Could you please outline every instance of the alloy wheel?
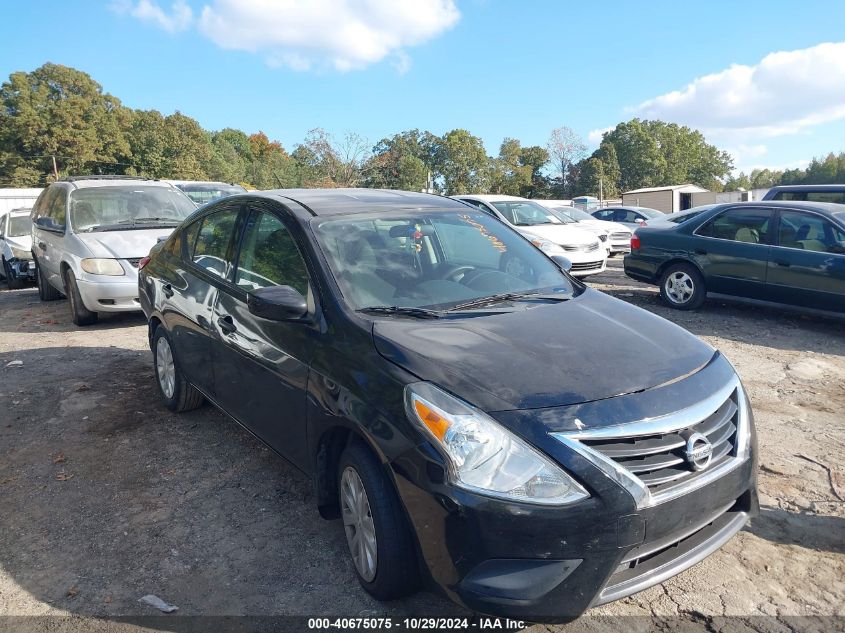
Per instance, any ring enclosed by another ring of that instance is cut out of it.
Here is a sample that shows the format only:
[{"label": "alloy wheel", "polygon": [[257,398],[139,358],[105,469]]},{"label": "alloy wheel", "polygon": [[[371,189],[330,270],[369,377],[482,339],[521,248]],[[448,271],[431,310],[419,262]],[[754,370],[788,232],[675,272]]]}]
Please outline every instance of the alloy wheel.
[{"label": "alloy wheel", "polygon": [[683,271],[677,271],[667,276],[664,287],[667,296],[673,303],[680,304],[685,304],[691,299],[695,291],[695,285],[694,281],[690,275]]},{"label": "alloy wheel", "polygon": [[171,349],[168,340],[164,337],[160,337],[156,346],[156,366],[159,383],[163,393],[167,399],[173,398],[175,388],[175,366]]},{"label": "alloy wheel", "polygon": [[356,568],[361,577],[367,582],[372,582],[376,576],[377,566],[377,543],[373,519],[367,494],[359,475],[353,467],[347,467],[343,472],[341,479],[341,505],[342,515],[348,546]]}]

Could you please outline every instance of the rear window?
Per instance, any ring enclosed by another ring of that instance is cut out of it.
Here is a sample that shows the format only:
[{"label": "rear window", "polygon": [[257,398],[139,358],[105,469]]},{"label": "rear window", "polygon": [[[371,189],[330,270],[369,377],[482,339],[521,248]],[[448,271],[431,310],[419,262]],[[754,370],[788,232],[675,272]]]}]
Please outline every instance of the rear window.
[{"label": "rear window", "polygon": [[772,196],[771,200],[796,201],[819,202],[829,203],[845,204],[845,191],[800,191],[802,192],[779,191]]}]

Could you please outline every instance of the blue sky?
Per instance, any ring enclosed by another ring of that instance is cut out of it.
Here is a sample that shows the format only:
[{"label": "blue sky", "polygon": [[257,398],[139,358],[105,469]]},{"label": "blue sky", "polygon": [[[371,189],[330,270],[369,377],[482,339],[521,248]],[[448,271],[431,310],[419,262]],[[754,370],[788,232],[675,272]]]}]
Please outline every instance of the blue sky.
[{"label": "blue sky", "polygon": [[461,126],[482,137],[490,154],[495,154],[503,137],[517,137],[525,144],[545,144],[552,129],[566,124],[596,145],[601,130],[638,115],[669,120],[702,129],[710,141],[734,154],[738,168],[799,166],[812,157],[845,150],[845,2],[802,2],[798,13],[794,2],[617,2],[466,0],[297,0],[90,0],[63,3],[32,0],[7,4],[0,27],[0,79],[17,70],[31,71],[48,60],[85,70],[129,107],[188,113],[209,130],[230,126],[249,132],[262,130],[290,150],[311,128],[322,127],[337,135],[354,130],[374,143],[386,135],[415,127],[439,134]]}]

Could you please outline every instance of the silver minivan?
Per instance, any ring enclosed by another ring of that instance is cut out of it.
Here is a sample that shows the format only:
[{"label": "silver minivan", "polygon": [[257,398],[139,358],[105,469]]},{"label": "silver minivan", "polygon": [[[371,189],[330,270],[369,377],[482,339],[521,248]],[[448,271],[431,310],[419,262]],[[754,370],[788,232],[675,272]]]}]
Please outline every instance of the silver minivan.
[{"label": "silver minivan", "polygon": [[166,238],[196,207],[186,195],[172,185],[162,181],[122,176],[80,176],[53,183],[42,192],[32,209],[32,247],[40,299],[47,302],[67,295],[73,321],[77,325],[95,324],[100,312],[139,311],[137,284],[138,263],[160,239]]}]

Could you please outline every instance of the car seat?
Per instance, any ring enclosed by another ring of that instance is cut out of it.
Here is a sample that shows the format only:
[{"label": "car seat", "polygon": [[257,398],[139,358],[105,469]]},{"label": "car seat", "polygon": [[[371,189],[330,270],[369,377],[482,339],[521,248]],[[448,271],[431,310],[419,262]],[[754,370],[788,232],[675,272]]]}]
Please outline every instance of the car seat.
[{"label": "car seat", "polygon": [[759,243],[759,232],[755,229],[748,227],[742,227],[736,231],[734,238],[735,241],[750,243]]},{"label": "car seat", "polygon": [[818,233],[818,229],[810,226],[809,224],[803,224],[798,230],[796,234],[796,241],[801,244],[801,247],[806,250],[821,252],[827,252],[827,247],[824,241],[820,239]]}]

